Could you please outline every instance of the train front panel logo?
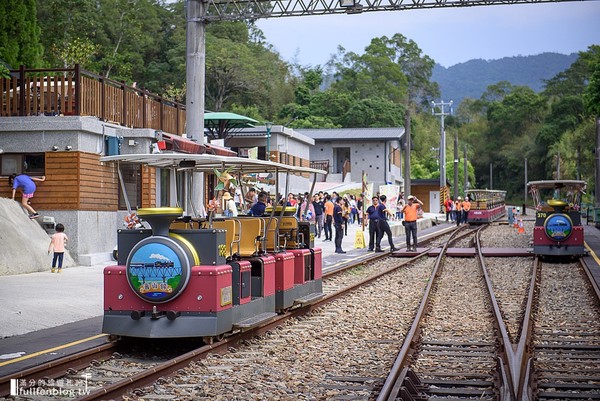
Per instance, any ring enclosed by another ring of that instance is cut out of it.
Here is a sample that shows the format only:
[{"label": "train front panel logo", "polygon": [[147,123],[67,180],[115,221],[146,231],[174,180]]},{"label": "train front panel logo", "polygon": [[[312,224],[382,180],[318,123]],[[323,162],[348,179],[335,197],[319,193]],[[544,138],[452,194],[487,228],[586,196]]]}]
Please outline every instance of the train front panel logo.
[{"label": "train front panel logo", "polygon": [[133,290],[144,299],[153,302],[163,302],[172,298],[177,294],[182,278],[182,263],[178,255],[169,247],[160,243],[148,243],[139,248],[133,255],[127,269],[128,279]]},{"label": "train front panel logo", "polygon": [[546,220],[544,224],[545,232],[548,237],[553,240],[557,241],[561,241],[567,239],[571,235],[573,228],[573,224],[569,216],[562,214],[551,214]]}]

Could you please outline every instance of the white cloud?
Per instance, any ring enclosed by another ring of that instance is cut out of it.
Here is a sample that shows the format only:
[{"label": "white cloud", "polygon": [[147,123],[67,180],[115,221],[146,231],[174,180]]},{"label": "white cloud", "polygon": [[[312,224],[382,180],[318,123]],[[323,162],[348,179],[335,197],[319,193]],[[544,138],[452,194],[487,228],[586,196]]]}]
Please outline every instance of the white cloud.
[{"label": "white cloud", "polygon": [[160,254],[151,254],[149,257],[149,258],[154,259],[169,261],[170,261],[170,259]]}]

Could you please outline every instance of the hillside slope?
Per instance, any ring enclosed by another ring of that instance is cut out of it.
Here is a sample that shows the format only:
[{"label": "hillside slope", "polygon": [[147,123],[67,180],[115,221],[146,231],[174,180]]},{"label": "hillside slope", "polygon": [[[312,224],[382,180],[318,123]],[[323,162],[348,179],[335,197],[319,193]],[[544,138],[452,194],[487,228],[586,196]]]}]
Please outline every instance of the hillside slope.
[{"label": "hillside slope", "polygon": [[[48,235],[35,220],[30,220],[21,207],[19,203],[7,198],[0,198],[0,275],[19,274],[50,270],[53,255],[47,253],[50,240]],[[75,264],[67,250],[64,260],[63,267],[73,266]]]},{"label": "hillside slope", "polygon": [[467,97],[475,99],[479,99],[488,86],[503,81],[508,81],[514,85],[528,86],[537,92],[543,90],[544,81],[553,77],[558,73],[568,68],[578,57],[577,52],[567,55],[555,53],[544,53],[534,56],[524,56],[508,57],[497,60],[491,60],[475,59],[446,68],[436,63],[431,80],[439,84],[441,92],[441,99],[446,101],[453,100],[455,105],[459,104],[461,100]]}]

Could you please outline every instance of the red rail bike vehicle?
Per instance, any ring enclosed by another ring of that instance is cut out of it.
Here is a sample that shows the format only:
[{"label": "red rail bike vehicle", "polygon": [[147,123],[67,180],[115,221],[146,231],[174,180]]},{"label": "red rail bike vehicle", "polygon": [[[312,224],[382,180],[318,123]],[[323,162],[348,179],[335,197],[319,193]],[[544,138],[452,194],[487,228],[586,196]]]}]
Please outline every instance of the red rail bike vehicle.
[{"label": "red rail bike vehicle", "polygon": [[[322,256],[320,248],[315,248],[313,229],[308,222],[299,221],[288,208],[270,208],[270,214],[263,216],[216,217],[202,218],[186,215],[181,207],[138,208],[137,216],[152,228],[123,230],[118,231],[118,264],[106,267],[104,273],[104,307],[103,332],[120,336],[157,338],[200,337],[210,343],[228,333],[251,328],[296,305],[312,303],[322,297]],[[281,193],[287,193],[290,175],[323,175],[324,171],[258,160],[212,155],[166,154],[105,156],[102,161],[118,161],[120,166],[132,163],[168,171],[177,176],[179,191],[192,194],[195,173],[226,171],[227,180],[245,181],[250,173],[254,178],[263,173],[272,173],[278,183],[285,179],[286,187]],[[198,209],[183,202],[191,211]],[[175,187],[170,194],[178,193]]]},{"label": "red rail bike vehicle", "polygon": [[586,181],[570,180],[554,180],[550,181],[537,181],[529,182],[528,186],[533,198],[536,211],[536,217],[533,235],[533,248],[534,254],[544,256],[576,256],[585,254],[584,241],[584,231],[581,221],[581,200],[586,187]]},{"label": "red rail bike vehicle", "polygon": [[470,224],[476,224],[489,223],[506,214],[505,199],[506,195],[506,191],[498,190],[476,189],[469,191],[471,207],[466,221]]}]

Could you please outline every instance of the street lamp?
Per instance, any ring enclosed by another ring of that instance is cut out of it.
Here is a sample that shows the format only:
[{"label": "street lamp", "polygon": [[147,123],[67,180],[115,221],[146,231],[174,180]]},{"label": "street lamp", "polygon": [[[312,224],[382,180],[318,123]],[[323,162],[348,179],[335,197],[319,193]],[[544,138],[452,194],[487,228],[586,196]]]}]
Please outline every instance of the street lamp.
[{"label": "street lamp", "polygon": [[268,121],[266,122],[265,123],[267,135],[266,133],[266,149],[265,160],[270,160],[270,145],[271,131],[273,124],[273,123]]}]

